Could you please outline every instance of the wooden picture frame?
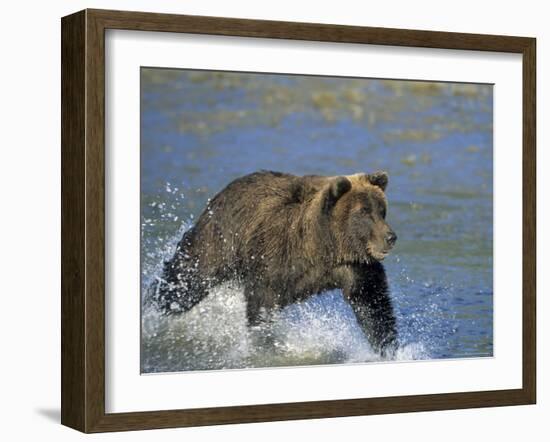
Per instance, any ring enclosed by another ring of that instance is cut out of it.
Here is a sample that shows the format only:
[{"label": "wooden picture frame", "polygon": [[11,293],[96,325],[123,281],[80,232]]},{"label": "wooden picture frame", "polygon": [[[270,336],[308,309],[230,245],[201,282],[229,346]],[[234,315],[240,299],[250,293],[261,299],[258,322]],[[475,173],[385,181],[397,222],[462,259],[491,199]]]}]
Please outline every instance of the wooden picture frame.
[{"label": "wooden picture frame", "polygon": [[[333,417],[528,404],[534,404],[536,399],[536,155],[535,149],[536,119],[536,42],[534,38],[316,24],[100,10],[86,10],[62,18],[62,369],[62,424],[84,432],[97,432]],[[105,72],[105,29],[154,31],[297,40],[516,53],[522,55],[523,73],[523,273],[523,385],[519,389],[323,401],[123,413],[106,413],[105,408]]]}]

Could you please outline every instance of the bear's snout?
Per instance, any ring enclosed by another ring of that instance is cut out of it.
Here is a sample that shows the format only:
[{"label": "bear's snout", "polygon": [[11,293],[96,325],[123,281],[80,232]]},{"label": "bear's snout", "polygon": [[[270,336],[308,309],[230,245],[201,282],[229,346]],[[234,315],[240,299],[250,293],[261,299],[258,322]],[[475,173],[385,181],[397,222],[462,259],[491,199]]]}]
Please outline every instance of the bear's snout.
[{"label": "bear's snout", "polygon": [[394,231],[392,231],[390,230],[387,234],[385,238],[385,240],[387,244],[389,247],[393,247],[395,244],[397,240],[397,236]]}]

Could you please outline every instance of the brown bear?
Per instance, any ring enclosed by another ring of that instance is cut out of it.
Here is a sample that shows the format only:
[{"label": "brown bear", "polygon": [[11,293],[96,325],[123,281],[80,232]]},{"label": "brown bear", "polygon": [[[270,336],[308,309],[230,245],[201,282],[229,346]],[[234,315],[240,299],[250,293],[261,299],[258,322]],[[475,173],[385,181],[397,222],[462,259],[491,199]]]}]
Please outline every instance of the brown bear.
[{"label": "brown bear", "polygon": [[396,324],[384,269],[381,262],[396,242],[396,235],[386,222],[387,203],[384,192],[389,181],[386,172],[331,177],[321,176],[299,176],[263,170],[236,179],[212,199],[194,226],[183,235],[172,258],[165,263],[162,275],[153,286],[153,301],[166,314],[185,312],[202,300],[211,288],[225,281],[236,281],[244,287],[249,325],[257,325],[269,318],[271,312],[330,289],[340,289],[352,308],[359,324],[374,349],[385,355],[397,346]]}]

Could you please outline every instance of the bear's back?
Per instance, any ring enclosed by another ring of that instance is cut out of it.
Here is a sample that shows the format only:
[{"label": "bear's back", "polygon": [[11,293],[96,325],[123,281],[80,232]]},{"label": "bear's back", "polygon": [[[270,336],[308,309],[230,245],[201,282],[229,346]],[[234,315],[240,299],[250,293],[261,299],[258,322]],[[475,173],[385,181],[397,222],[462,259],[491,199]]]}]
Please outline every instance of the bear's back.
[{"label": "bear's back", "polygon": [[238,178],[230,183],[211,200],[192,230],[193,241],[200,249],[199,253],[209,261],[216,261],[221,266],[228,266],[230,262],[243,260],[250,266],[249,258],[256,256],[274,257],[301,246],[301,237],[300,226],[305,212],[323,177],[303,177],[271,171],[260,171]]},{"label": "bear's back", "polygon": [[229,184],[212,199],[211,203],[212,207],[218,206],[227,209],[232,209],[233,215],[240,215],[243,211],[267,215],[279,210],[288,209],[290,205],[303,204],[316,189],[317,178],[321,179],[324,177],[302,177],[284,173],[262,170],[236,179]]}]

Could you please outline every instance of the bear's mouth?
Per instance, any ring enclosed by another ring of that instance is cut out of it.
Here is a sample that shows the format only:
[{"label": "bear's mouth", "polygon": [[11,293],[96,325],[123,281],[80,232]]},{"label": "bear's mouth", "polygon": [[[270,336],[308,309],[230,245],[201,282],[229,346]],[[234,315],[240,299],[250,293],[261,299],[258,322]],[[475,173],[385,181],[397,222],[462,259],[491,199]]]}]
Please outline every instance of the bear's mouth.
[{"label": "bear's mouth", "polygon": [[375,250],[371,247],[367,246],[363,253],[356,253],[346,256],[339,260],[339,264],[348,265],[373,264],[374,262],[383,261],[389,254],[391,250],[391,247],[381,250]]},{"label": "bear's mouth", "polygon": [[389,254],[393,248],[391,245],[387,247],[380,250],[375,250],[371,247],[367,247],[367,253],[369,257],[374,259],[375,260],[379,261],[383,261]]},{"label": "bear's mouth", "polygon": [[382,261],[386,258],[389,253],[389,251],[383,251],[381,252],[369,252],[370,257],[371,257],[378,261]]}]

